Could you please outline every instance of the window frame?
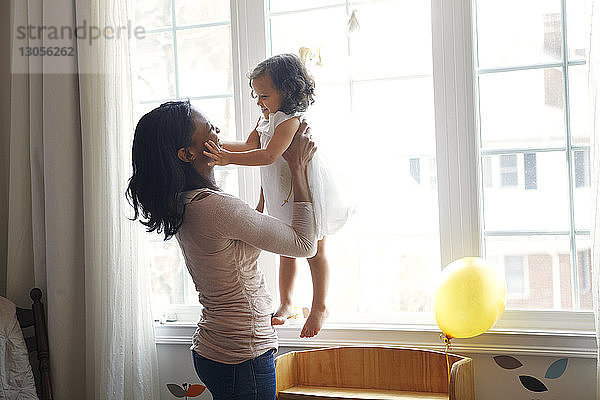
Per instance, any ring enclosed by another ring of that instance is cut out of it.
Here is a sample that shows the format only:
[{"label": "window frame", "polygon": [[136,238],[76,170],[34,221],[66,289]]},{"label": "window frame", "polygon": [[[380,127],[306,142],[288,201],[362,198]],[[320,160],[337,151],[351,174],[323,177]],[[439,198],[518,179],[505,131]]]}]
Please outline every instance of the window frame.
[{"label": "window frame", "polygon": [[[442,268],[457,259],[466,256],[482,256],[483,250],[482,189],[479,184],[483,178],[479,140],[476,63],[475,0],[463,0],[456,2],[431,0],[432,37],[437,179],[438,187],[440,238],[440,249]],[[478,353],[518,353],[542,355],[570,354],[574,356],[595,357],[596,353],[593,315],[592,311],[507,310],[495,326],[480,337],[455,341],[454,350]],[[233,83],[236,114],[237,140],[243,140],[258,116],[258,109],[253,103],[245,74],[254,65],[267,56],[269,22],[267,6],[268,0],[248,0],[244,2],[230,1],[233,68]],[[299,338],[301,324],[293,322],[277,328],[281,345],[307,347],[352,344],[371,344],[397,346],[414,346],[439,349],[443,347],[439,338],[439,330],[431,314],[424,313],[406,318],[414,323],[364,324],[357,323],[327,324],[319,336],[309,341]],[[159,344],[188,343],[194,328],[196,320],[201,306],[191,305],[172,305],[163,308],[163,312],[177,314],[178,321],[157,324],[156,337]],[[260,176],[255,169],[239,168],[240,198],[251,204],[258,202]],[[276,259],[274,255],[263,252],[259,261],[266,276],[270,292],[277,298]]]}]

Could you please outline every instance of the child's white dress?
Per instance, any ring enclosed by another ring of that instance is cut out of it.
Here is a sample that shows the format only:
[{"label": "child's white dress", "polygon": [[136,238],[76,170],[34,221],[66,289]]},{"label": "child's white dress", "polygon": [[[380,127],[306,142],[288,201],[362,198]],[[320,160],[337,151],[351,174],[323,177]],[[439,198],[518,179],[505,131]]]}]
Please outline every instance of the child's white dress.
[{"label": "child's white dress", "polygon": [[[336,232],[345,224],[354,212],[353,199],[342,179],[333,169],[327,166],[318,149],[309,164],[307,170],[308,182],[312,198],[318,239]],[[268,214],[290,224],[292,217],[292,204],[294,200],[291,178],[291,173],[287,162],[280,156],[274,163],[260,167],[261,181]],[[277,126],[283,122],[291,118],[302,116],[302,112],[291,115],[279,111],[270,115],[268,120],[261,116],[256,129],[259,135],[262,149],[266,148],[272,137]]]}]

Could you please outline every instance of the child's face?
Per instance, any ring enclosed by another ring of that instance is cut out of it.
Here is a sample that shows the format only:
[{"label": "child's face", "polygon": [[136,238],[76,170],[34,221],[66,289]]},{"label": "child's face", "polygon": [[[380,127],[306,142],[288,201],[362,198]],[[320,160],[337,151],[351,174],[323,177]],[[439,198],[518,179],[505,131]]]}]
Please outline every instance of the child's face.
[{"label": "child's face", "polygon": [[274,86],[270,76],[268,74],[264,74],[252,80],[252,87],[257,97],[257,104],[261,109],[263,115],[268,116],[269,113],[274,113],[279,111],[283,97]]}]

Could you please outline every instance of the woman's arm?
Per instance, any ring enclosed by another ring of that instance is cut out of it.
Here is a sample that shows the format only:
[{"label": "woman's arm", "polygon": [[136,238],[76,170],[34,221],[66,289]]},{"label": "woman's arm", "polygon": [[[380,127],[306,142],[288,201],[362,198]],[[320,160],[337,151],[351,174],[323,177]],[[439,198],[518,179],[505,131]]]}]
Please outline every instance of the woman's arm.
[{"label": "woman's arm", "polygon": [[274,253],[291,257],[311,257],[315,255],[317,250],[316,231],[313,208],[310,202],[293,202],[292,222],[290,226],[276,218],[261,213],[253,209],[241,200],[234,197],[224,197],[219,200],[219,205],[214,214],[219,220],[219,230],[222,236],[231,239],[240,240],[257,248]]},{"label": "woman's arm", "polygon": [[294,195],[292,222],[290,226],[275,218],[260,213],[252,209],[240,200],[235,198],[227,198],[229,204],[221,203],[226,209],[221,213],[224,220],[220,225],[224,236],[234,239],[238,239],[267,251],[292,257],[312,257],[316,252],[316,231],[314,215],[306,173],[306,166],[317,150],[310,138],[310,133],[305,121],[300,126],[292,142],[283,155],[291,169]]},{"label": "woman's arm", "polygon": [[209,166],[234,164],[248,166],[261,166],[271,164],[281,156],[291,143],[295,133],[301,124],[297,118],[291,118],[278,125],[271,140],[265,149],[259,149],[237,152],[233,152],[218,146],[212,141],[206,142],[205,145],[208,151],[203,151],[204,155],[214,160],[208,163]]}]

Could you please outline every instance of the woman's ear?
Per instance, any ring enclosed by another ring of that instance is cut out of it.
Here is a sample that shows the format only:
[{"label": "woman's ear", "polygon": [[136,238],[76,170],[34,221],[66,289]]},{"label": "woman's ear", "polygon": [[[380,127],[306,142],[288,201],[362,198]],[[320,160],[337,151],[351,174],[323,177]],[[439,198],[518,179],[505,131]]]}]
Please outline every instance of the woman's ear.
[{"label": "woman's ear", "polygon": [[188,149],[182,147],[178,150],[177,154],[179,159],[184,162],[190,162],[194,161],[196,157],[191,153],[190,153]]}]

